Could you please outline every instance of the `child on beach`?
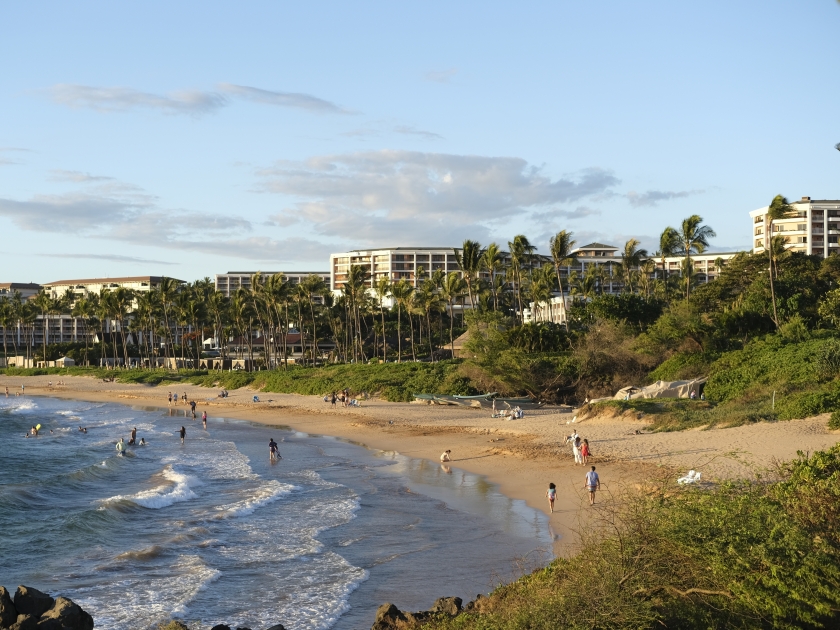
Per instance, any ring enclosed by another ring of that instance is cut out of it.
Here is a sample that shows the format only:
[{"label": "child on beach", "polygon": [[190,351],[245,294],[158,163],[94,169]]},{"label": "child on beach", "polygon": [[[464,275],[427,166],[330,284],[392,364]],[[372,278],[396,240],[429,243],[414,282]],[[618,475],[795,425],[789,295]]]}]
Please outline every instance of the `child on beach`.
[{"label": "child on beach", "polygon": [[440,461],[443,463],[444,462],[450,462],[451,460],[450,456],[451,450],[447,449],[440,457]]},{"label": "child on beach", "polygon": [[556,485],[553,483],[549,483],[549,487],[546,493],[549,502],[550,508],[550,512],[553,513],[554,511],[553,506],[554,508],[554,504],[556,497]]},{"label": "child on beach", "polygon": [[584,439],[580,449],[580,453],[583,465],[587,464],[587,460],[590,455],[590,450],[589,446],[588,439]]}]

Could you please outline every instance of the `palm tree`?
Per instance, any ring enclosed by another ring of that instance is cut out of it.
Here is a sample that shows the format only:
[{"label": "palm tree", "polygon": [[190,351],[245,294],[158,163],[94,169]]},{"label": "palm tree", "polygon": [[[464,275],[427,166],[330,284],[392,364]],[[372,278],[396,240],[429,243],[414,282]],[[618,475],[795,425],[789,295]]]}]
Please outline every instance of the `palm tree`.
[{"label": "palm tree", "polygon": [[773,310],[773,320],[778,329],[779,321],[777,311],[774,284],[774,267],[773,226],[774,221],[778,220],[783,218],[794,210],[783,195],[776,195],[768,207],[768,245],[767,249],[769,258],[769,268],[771,295]]},{"label": "palm tree", "polygon": [[624,279],[625,289],[630,292],[633,292],[633,280],[635,272],[641,264],[642,259],[648,255],[646,250],[638,248],[639,242],[636,238],[632,238],[625,243],[624,249],[621,254],[621,269]]},{"label": "palm tree", "polygon": [[652,280],[651,275],[655,276],[656,271],[655,260],[652,258],[646,258],[639,266],[639,275],[641,286],[646,297],[650,297]]},{"label": "palm tree", "polygon": [[7,359],[8,355],[7,350],[7,333],[14,320],[14,311],[10,300],[5,296],[0,296],[0,329],[2,327],[4,359]]},{"label": "palm tree", "polygon": [[489,245],[482,255],[482,267],[487,270],[490,275],[489,287],[492,294],[493,304],[493,310],[498,311],[498,295],[497,291],[498,287],[495,281],[497,274],[503,270],[504,266],[503,255],[498,245],[494,242]]},{"label": "palm tree", "polygon": [[523,283],[522,278],[523,270],[530,261],[531,256],[535,250],[535,248],[524,235],[516,235],[513,240],[507,244],[510,250],[511,268],[512,271],[520,323],[522,323],[523,312],[522,295]]},{"label": "palm tree", "polygon": [[562,230],[550,238],[550,251],[554,264],[560,296],[561,312],[561,318],[566,321],[564,292],[561,277],[561,268],[566,267],[576,262],[576,257],[573,253],[573,249],[576,241],[572,239],[572,233]]},{"label": "palm tree", "polygon": [[447,303],[449,308],[450,328],[450,342],[452,354],[452,358],[454,358],[454,335],[453,331],[454,321],[454,312],[453,314],[454,303],[463,295],[466,288],[466,284],[463,278],[456,272],[450,272],[446,277],[441,288],[441,296]]},{"label": "palm tree", "polygon": [[307,293],[309,303],[312,322],[313,352],[313,362],[317,356],[318,352],[317,330],[314,306],[314,298],[318,296],[323,296],[327,291],[327,287],[321,276],[313,275],[307,277],[302,283]]},{"label": "palm tree", "polygon": [[391,284],[389,278],[386,276],[381,276],[374,285],[374,291],[379,303],[382,327],[383,347],[383,363],[387,363],[387,345],[385,328],[384,305],[384,301],[387,299],[391,292]]},{"label": "palm tree", "polygon": [[402,351],[401,346],[402,339],[401,332],[401,315],[403,308],[406,308],[410,302],[415,288],[407,281],[402,279],[391,286],[391,293],[395,301],[397,307],[398,349],[398,362],[401,362]]},{"label": "palm tree", "polygon": [[482,257],[483,253],[479,243],[471,240],[465,240],[460,251],[455,249],[456,260],[462,272],[468,291],[472,308],[475,309],[475,303],[473,289],[478,279],[482,266]]},{"label": "palm tree", "polygon": [[36,295],[32,297],[31,301],[38,309],[41,313],[43,326],[42,344],[43,348],[43,360],[46,361],[47,354],[46,347],[48,343],[49,331],[49,315],[52,311],[54,307],[54,301],[49,292],[41,288]]},{"label": "palm tree", "polygon": [[660,236],[658,256],[660,256],[663,272],[663,280],[665,280],[667,275],[666,262],[666,257],[674,256],[680,247],[680,234],[672,227],[666,227]]},{"label": "palm tree", "polygon": [[[695,214],[683,220],[679,230],[676,230],[679,240],[679,245],[675,253],[684,256],[686,260],[691,258],[692,253],[702,254],[709,245],[708,239],[716,237],[716,234],[712,228],[708,226],[702,225],[703,218]],[[690,299],[690,288],[691,284],[690,281],[686,283],[686,300]],[[684,261],[683,266],[688,269],[688,262]]]}]

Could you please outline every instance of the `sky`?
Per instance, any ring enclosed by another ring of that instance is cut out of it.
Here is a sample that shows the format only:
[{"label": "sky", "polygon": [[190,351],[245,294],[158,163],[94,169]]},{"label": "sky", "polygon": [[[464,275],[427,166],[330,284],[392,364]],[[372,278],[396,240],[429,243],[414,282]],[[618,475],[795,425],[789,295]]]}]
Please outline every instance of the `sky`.
[{"label": "sky", "polygon": [[523,233],[545,254],[554,233],[568,229],[579,246],[595,241],[620,246],[633,237],[652,253],[663,229],[697,213],[716,231],[712,250],[735,251],[750,247],[752,226],[748,214],[781,193],[790,198],[840,199],[840,25],[840,4],[836,0],[675,2],[671,1],[425,2],[147,2],[0,2],[0,282],[45,282],[74,278],[163,275],[192,280],[230,271],[328,270],[330,252],[398,246],[459,246],[465,238],[502,245]]}]

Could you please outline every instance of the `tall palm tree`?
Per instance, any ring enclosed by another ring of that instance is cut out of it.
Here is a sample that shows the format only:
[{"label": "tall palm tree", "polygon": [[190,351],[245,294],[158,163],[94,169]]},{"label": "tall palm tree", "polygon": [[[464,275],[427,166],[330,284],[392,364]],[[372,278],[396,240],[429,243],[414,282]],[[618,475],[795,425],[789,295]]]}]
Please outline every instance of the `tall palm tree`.
[{"label": "tall palm tree", "polygon": [[572,233],[562,230],[550,238],[550,251],[554,265],[560,297],[561,319],[566,320],[565,311],[565,304],[564,293],[561,276],[561,268],[576,263],[576,257],[573,253],[573,249],[576,243],[572,238]]},{"label": "tall palm tree", "polygon": [[387,363],[387,345],[385,327],[384,302],[391,293],[391,282],[387,276],[381,276],[376,282],[374,286],[374,292],[379,304],[382,329],[383,359],[383,363]]},{"label": "tall palm tree", "polygon": [[453,331],[454,323],[454,303],[463,295],[466,288],[466,284],[463,278],[456,272],[451,272],[446,276],[441,288],[441,297],[448,305],[449,310],[450,338],[450,342],[452,357],[454,359],[454,335]]},{"label": "tall palm tree", "polygon": [[462,272],[466,284],[470,299],[471,307],[475,309],[475,303],[473,290],[477,282],[482,266],[482,249],[478,242],[470,240],[465,240],[460,251],[455,249],[456,260]]},{"label": "tall palm tree", "polygon": [[632,238],[627,241],[621,254],[621,267],[625,288],[629,292],[633,292],[633,281],[635,273],[644,258],[648,255],[645,249],[638,248],[639,242],[636,238]]},{"label": "tall palm tree", "polygon": [[641,287],[640,288],[644,291],[645,297],[650,297],[652,282],[651,274],[655,277],[656,269],[655,260],[652,258],[646,258],[639,266],[639,275]]},{"label": "tall palm tree", "polygon": [[661,260],[663,273],[662,279],[665,280],[667,274],[666,261],[666,257],[674,256],[680,248],[680,234],[672,227],[666,227],[660,236],[659,245],[659,250],[658,254]]},{"label": "tall palm tree", "polygon": [[14,311],[10,300],[5,296],[0,296],[0,329],[2,327],[4,359],[7,359],[8,355],[7,350],[7,334],[14,320]]},{"label": "tall palm tree", "polygon": [[41,313],[43,326],[42,344],[43,348],[43,360],[46,361],[46,347],[48,343],[49,333],[49,315],[52,311],[54,307],[54,301],[50,293],[43,288],[41,288],[36,295],[31,298],[31,302],[36,306]]},{"label": "tall palm tree", "polygon": [[[715,238],[716,234],[712,228],[708,226],[702,225],[703,218],[695,214],[683,220],[677,232],[679,239],[679,244],[676,253],[685,257],[683,266],[688,268],[690,258],[693,253],[702,254],[709,245],[709,238]],[[690,299],[690,290],[691,282],[686,282],[686,300]]]},{"label": "tall palm tree", "polygon": [[327,291],[327,286],[320,275],[313,275],[307,277],[302,283],[307,293],[309,304],[312,323],[312,334],[313,342],[312,346],[313,360],[317,357],[318,352],[317,324],[315,315],[314,300],[315,297],[323,297]]},{"label": "tall palm tree", "polygon": [[522,277],[525,267],[530,263],[530,259],[536,249],[524,235],[516,235],[513,240],[508,243],[512,271],[520,323],[523,321],[523,306],[522,299],[523,281]]},{"label": "tall palm tree", "polygon": [[767,248],[769,260],[769,271],[771,294],[771,298],[773,309],[773,320],[777,328],[779,327],[774,285],[774,267],[773,226],[774,221],[778,220],[783,218],[794,210],[783,195],[776,195],[768,207],[768,225]]},{"label": "tall palm tree", "polygon": [[490,244],[482,254],[482,267],[487,270],[490,276],[489,281],[489,286],[492,296],[494,312],[498,310],[498,295],[497,290],[498,286],[495,280],[498,274],[503,270],[504,266],[503,253],[495,242]]},{"label": "tall palm tree", "polygon": [[402,351],[401,344],[402,340],[401,329],[401,318],[402,310],[407,307],[411,300],[415,288],[405,279],[402,279],[392,285],[391,289],[391,293],[395,301],[397,308],[398,358],[397,361],[401,362]]}]

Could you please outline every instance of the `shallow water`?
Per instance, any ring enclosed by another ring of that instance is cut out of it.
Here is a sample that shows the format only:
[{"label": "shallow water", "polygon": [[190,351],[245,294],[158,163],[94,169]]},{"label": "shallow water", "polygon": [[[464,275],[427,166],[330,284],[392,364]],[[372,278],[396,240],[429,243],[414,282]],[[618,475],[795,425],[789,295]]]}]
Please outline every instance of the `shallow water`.
[{"label": "shallow water", "polygon": [[[211,418],[206,431],[179,408],[172,411],[50,399],[13,397],[0,399],[0,583],[10,588],[25,584],[74,599],[93,615],[98,629],[146,628],[171,617],[184,619],[193,628],[208,628],[219,622],[259,629],[280,622],[290,629],[369,628],[378,605],[388,600],[410,610],[427,608],[438,596],[457,595],[467,599],[546,561],[552,543],[545,516],[503,496],[480,476],[387,452],[373,452],[344,441],[239,421]],[[118,456],[114,445],[120,437],[128,438],[132,426],[149,445],[129,448],[125,456]],[[267,444],[269,436],[280,442],[282,461],[269,462]],[[42,423],[40,437],[24,439],[27,429]],[[178,431],[183,424],[188,429],[185,444],[181,446]]]}]

